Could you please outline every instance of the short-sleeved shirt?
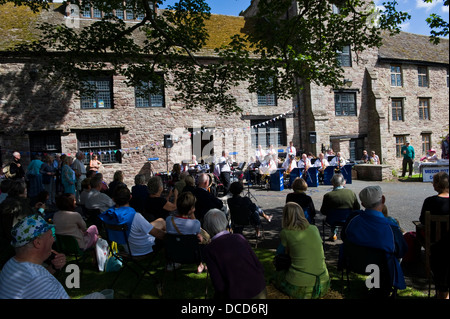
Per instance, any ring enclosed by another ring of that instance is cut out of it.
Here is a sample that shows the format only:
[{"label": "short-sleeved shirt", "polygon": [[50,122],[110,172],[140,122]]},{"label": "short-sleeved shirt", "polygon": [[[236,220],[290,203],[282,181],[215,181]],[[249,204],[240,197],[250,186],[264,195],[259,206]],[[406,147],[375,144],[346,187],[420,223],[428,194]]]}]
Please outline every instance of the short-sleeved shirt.
[{"label": "short-sleeved shirt", "polygon": [[152,248],[155,243],[155,237],[148,233],[153,229],[153,225],[146,220],[140,213],[136,213],[133,220],[130,232],[128,239],[130,246],[131,251],[134,256],[138,256],[145,255],[152,252],[154,248]]},{"label": "short-sleeved shirt", "polygon": [[178,234],[177,230],[173,224],[172,221],[173,220],[181,234],[188,235],[194,235],[199,234],[201,230],[200,227],[200,221],[196,219],[191,219],[179,217],[170,216],[166,218],[166,232],[172,234]]},{"label": "short-sleeved shirt", "polygon": [[19,262],[13,257],[5,264],[0,274],[0,299],[70,299],[60,282],[41,265],[28,262]]}]

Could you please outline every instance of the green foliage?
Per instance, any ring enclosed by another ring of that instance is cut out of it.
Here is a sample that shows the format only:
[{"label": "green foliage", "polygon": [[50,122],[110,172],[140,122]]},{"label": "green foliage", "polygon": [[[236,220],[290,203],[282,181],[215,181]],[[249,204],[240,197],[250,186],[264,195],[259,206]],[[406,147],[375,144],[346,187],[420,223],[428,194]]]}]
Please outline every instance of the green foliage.
[{"label": "green foliage", "polygon": [[[17,47],[16,52],[38,57],[44,62],[40,71],[72,91],[84,91],[83,81],[87,76],[108,69],[112,74],[124,76],[128,85],[136,86],[143,80],[159,80],[154,74],[164,74],[164,85],[175,90],[174,100],[182,102],[187,109],[198,108],[225,114],[241,111],[231,90],[239,84],[248,83],[249,92],[262,94],[275,93],[279,99],[290,99],[301,90],[298,79],[326,86],[339,87],[343,85],[343,70],[336,59],[338,51],[348,44],[355,53],[381,45],[381,31],[399,32],[398,25],[408,19],[409,15],[395,11],[395,1],[384,4],[387,9],[377,15],[372,4],[361,0],[334,1],[320,0],[279,0],[275,1],[261,0],[258,12],[255,17],[246,19],[244,27],[234,34],[219,34],[226,39],[225,44],[211,50],[205,49],[213,36],[207,26],[212,14],[206,0],[181,0],[166,10],[155,12],[153,3],[161,5],[164,1],[133,0],[125,2],[120,0],[107,1],[99,0],[70,1],[71,5],[77,4],[80,10],[88,4],[105,12],[110,13],[114,10],[131,10],[142,18],[135,23],[126,23],[110,14],[91,21],[80,21],[79,28],[66,24],[43,23],[39,28],[42,35],[39,41]],[[33,10],[50,8],[47,1],[0,0],[0,4],[10,2],[20,5],[28,5]],[[340,13],[333,13],[332,2],[340,9]],[[211,58],[203,59],[204,54]]]}]

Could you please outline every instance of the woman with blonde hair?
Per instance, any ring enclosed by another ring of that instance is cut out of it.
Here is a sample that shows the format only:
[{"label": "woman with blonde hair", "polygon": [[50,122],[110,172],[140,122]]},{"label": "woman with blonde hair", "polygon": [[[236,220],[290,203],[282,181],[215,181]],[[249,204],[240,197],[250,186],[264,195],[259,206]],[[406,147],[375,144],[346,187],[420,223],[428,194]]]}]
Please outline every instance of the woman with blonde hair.
[{"label": "woman with blonde hair", "polygon": [[315,225],[311,225],[305,217],[301,206],[293,202],[288,202],[283,209],[282,224],[282,229],[280,233],[281,244],[277,251],[277,255],[283,253],[290,256],[291,263],[288,269],[280,270],[276,272],[272,281],[275,287],[292,298],[305,299],[315,299],[323,297],[328,291],[330,284],[330,280],[325,262],[324,252],[319,231]]}]

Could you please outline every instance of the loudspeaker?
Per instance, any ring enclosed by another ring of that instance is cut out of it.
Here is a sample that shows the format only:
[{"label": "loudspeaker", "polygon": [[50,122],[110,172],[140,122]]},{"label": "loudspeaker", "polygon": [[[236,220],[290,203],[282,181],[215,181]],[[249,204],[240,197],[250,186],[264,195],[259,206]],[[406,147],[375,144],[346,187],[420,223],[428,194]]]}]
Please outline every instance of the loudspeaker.
[{"label": "loudspeaker", "polygon": [[173,144],[172,140],[172,136],[170,134],[166,134],[165,136],[164,134],[164,148],[172,148]]},{"label": "loudspeaker", "polygon": [[316,138],[316,133],[315,131],[311,131],[310,130],[309,135],[310,144],[316,144],[317,139]]}]

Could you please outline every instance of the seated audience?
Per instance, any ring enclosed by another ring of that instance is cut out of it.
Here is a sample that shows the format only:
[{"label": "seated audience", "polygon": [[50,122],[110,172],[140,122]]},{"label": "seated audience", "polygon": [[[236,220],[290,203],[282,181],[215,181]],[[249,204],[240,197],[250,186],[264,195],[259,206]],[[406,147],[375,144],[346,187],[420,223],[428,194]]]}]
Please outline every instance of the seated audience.
[{"label": "seated audience", "polygon": [[[37,215],[33,215],[25,218],[15,225],[11,234],[13,239],[12,244],[15,249],[15,256],[10,259],[5,265],[0,273],[0,299],[70,299],[62,284],[52,275],[58,270],[63,268],[66,263],[65,255],[56,252],[51,249],[54,242],[52,227],[41,217]],[[89,299],[105,299],[104,295],[100,293],[93,293],[83,297]]]},{"label": "seated audience", "polygon": [[[197,235],[198,239],[200,243],[206,243],[207,238],[210,236],[204,232],[201,228],[200,222],[195,218],[195,204],[196,200],[194,195],[190,192],[183,192],[177,199],[177,213],[172,216],[168,216],[166,219],[166,232],[170,234]],[[203,263],[199,263],[197,272],[200,273],[205,269]]]},{"label": "seated audience", "polygon": [[376,155],[375,151],[371,151],[370,162],[372,164],[378,165],[381,164],[379,159],[378,155]]},{"label": "seated audience", "polygon": [[241,234],[232,234],[227,231],[228,220],[223,212],[218,209],[211,209],[204,217],[204,227],[211,237],[211,242],[205,246],[205,259],[215,292],[215,298],[220,299],[261,299],[266,298],[266,287],[263,267],[246,239]]},{"label": "seated audience", "polygon": [[[227,199],[228,207],[229,207],[232,223],[235,218],[238,220],[248,220],[248,223],[255,227],[257,235],[257,237],[260,237],[260,231],[261,221],[260,216],[269,222],[271,222],[272,217],[265,214],[262,209],[258,207],[255,203],[253,203],[249,197],[242,197],[241,194],[243,190],[243,186],[241,182],[233,182],[230,187],[230,192],[232,195],[232,197]],[[241,217],[235,216],[237,215],[241,215]]]},{"label": "seated audience", "polygon": [[101,174],[96,174],[91,178],[90,183],[91,189],[88,194],[85,201],[85,208],[91,210],[97,209],[101,212],[103,212],[115,205],[114,201],[106,194],[102,192],[103,183]]},{"label": "seated audience", "polygon": [[81,189],[80,200],[79,204],[84,207],[86,202],[86,200],[91,189],[91,185],[90,184],[91,178],[85,178],[81,183]]},{"label": "seated audience", "polygon": [[195,208],[196,213],[196,217],[203,225],[203,218],[206,213],[211,209],[215,208],[220,209],[224,209],[224,202],[213,195],[208,191],[209,179],[208,174],[203,173],[198,176],[197,187],[193,191],[193,193],[196,198],[196,203]]},{"label": "seated audience", "polygon": [[[430,258],[431,262],[431,268],[433,272],[437,293],[437,298],[442,299],[449,299],[449,280],[450,274],[448,253],[449,243],[449,232],[444,229],[441,235],[441,240],[432,245]],[[425,223],[425,212],[429,210],[432,215],[449,215],[449,177],[447,173],[443,172],[438,172],[433,177],[433,187],[437,194],[426,198],[424,201],[419,219],[423,225]],[[432,227],[432,231],[430,235],[432,242],[435,242],[434,226]],[[425,236],[424,230],[423,232],[416,235],[422,238]]]},{"label": "seated audience", "polygon": [[352,211],[361,209],[356,194],[351,190],[345,188],[345,180],[342,174],[336,172],[331,179],[331,182],[333,186],[333,190],[324,195],[322,205],[320,211],[325,216],[327,221],[332,227],[332,236],[328,239],[332,241],[337,240],[337,229],[336,222],[344,222],[349,213],[344,210]]},{"label": "seated audience", "polygon": [[361,159],[364,163],[368,163],[369,161],[369,156],[367,150],[363,150],[363,155]]},{"label": "seated audience", "polygon": [[124,182],[124,175],[123,171],[119,170],[116,170],[113,176],[113,181],[110,182],[108,186],[108,194],[111,198],[114,193],[115,188],[119,186],[127,186]]},{"label": "seated audience", "polygon": [[385,217],[382,212],[385,202],[385,197],[382,192],[381,187],[377,186],[368,186],[359,193],[361,204],[365,207],[364,211],[356,212],[349,217],[342,231],[342,239],[344,242],[348,241],[359,246],[374,248],[382,250],[386,252],[387,264],[389,271],[389,278],[387,285],[383,285],[384,282],[383,277],[380,281],[381,287],[376,290],[376,296],[383,297],[389,296],[392,288],[399,289],[405,289],[406,287],[404,276],[399,261],[406,253],[408,246],[397,223]]},{"label": "seated audience", "polygon": [[283,253],[288,254],[291,258],[291,266],[286,270],[281,270],[276,272],[273,281],[275,287],[292,298],[305,299],[317,299],[322,297],[327,293],[330,286],[330,279],[326,265],[320,232],[316,226],[309,224],[303,213],[301,206],[293,202],[288,202],[283,209],[282,225],[282,229],[280,233],[281,243],[277,253]]},{"label": "seated audience", "polygon": [[137,174],[134,179],[135,184],[131,189],[131,193],[132,197],[130,201],[130,206],[140,213],[143,214],[145,213],[145,205],[147,200],[149,196],[148,186],[145,183],[145,175],[141,174]]},{"label": "seated audience", "polygon": [[436,162],[438,161],[438,157],[435,149],[431,149],[427,151],[427,155],[426,156],[421,158],[421,161],[424,162]]},{"label": "seated audience", "polygon": [[11,179],[5,179],[1,181],[0,188],[0,204],[5,200],[8,195],[8,192],[13,182],[13,180]]},{"label": "seated audience", "polygon": [[58,210],[53,216],[53,224],[55,227],[56,234],[73,236],[77,240],[79,248],[83,250],[93,247],[97,241],[98,237],[98,231],[97,226],[91,225],[88,229],[86,223],[78,212],[75,212],[76,204],[76,200],[74,194],[63,194],[56,197],[56,202]]},{"label": "seated audience", "polygon": [[292,185],[293,193],[288,194],[286,197],[286,203],[290,202],[294,202],[300,205],[302,208],[305,216],[310,223],[311,224],[315,224],[315,216],[316,212],[315,208],[314,203],[311,197],[305,193],[308,187],[306,181],[302,178],[297,177],[294,181]]},{"label": "seated audience", "polygon": [[156,219],[160,218],[164,220],[168,217],[170,213],[176,210],[176,202],[171,202],[170,198],[172,195],[172,190],[170,190],[168,194],[165,198],[161,196],[163,191],[163,183],[161,177],[155,176],[150,178],[147,184],[149,195],[146,200],[144,217],[150,222]]},{"label": "seated audience", "polygon": [[129,206],[129,202],[131,197],[131,191],[126,187],[118,187],[113,195],[116,205],[104,212],[98,217],[107,224],[115,224],[119,221],[127,224],[129,229],[128,240],[130,246],[132,256],[139,256],[146,255],[160,248],[166,232],[166,225],[164,219],[156,219],[150,223],[139,213]]},{"label": "seated audience", "polygon": [[185,185],[182,190],[182,192],[189,192],[187,191],[194,193],[196,187],[195,182],[195,180],[193,176],[189,175],[187,175],[184,180],[185,184]]}]

